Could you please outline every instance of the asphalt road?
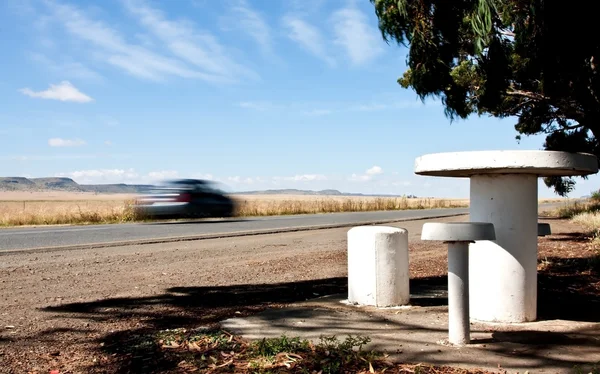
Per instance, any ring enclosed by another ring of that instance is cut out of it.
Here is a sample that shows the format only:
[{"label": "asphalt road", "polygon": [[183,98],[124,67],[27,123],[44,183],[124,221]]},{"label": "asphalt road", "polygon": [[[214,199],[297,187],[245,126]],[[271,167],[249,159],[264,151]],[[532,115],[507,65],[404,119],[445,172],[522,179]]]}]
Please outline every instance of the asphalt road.
[{"label": "asphalt road", "polygon": [[310,226],[351,225],[359,223],[417,219],[446,216],[468,213],[468,208],[452,209],[412,210],[322,214],[269,217],[253,217],[240,219],[218,220],[206,220],[158,223],[142,223],[80,226],[13,228],[0,230],[0,251],[8,251],[37,248],[84,245],[92,244],[166,238],[185,237],[215,234],[229,234],[239,232],[282,230]]},{"label": "asphalt road", "polygon": [[[342,227],[365,223],[381,223],[397,221],[451,216],[468,213],[468,208],[412,210],[321,214],[266,217],[254,217],[238,219],[140,223],[80,226],[68,226],[56,227],[46,226],[23,228],[0,229],[0,253],[41,248],[97,245],[111,243],[115,244],[138,241],[142,244],[149,241],[168,241],[172,239],[192,238],[204,236],[232,236],[237,234],[253,232],[255,233],[285,231],[310,227]],[[557,208],[561,203],[540,204],[540,210]]]}]

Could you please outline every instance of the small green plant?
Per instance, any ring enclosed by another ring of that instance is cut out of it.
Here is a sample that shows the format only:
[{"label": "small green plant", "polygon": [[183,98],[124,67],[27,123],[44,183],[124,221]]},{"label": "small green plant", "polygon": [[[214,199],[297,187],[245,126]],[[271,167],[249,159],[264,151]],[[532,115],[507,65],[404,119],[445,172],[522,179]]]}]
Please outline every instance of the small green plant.
[{"label": "small green plant", "polygon": [[298,337],[289,338],[283,335],[278,338],[264,338],[251,345],[252,352],[257,356],[272,357],[280,353],[291,352],[307,352],[310,348],[310,344],[307,340],[303,340]]},{"label": "small green plant", "polygon": [[345,340],[340,342],[335,336],[320,336],[320,343],[316,346],[317,360],[323,365],[322,368],[323,373],[338,373],[341,367],[346,365],[353,366],[361,366],[366,365],[369,369],[373,363],[381,354],[371,351],[363,351],[363,347],[372,340],[368,337],[357,336],[348,335]]}]

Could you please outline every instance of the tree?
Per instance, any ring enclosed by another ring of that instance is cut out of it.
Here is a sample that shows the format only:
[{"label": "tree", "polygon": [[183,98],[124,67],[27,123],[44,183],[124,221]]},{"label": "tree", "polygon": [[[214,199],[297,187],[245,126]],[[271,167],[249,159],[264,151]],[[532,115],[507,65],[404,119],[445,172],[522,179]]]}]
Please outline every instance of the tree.
[{"label": "tree", "polygon": [[[575,0],[567,3],[550,0],[370,0],[374,5],[383,39],[387,42],[394,41],[408,48],[407,69],[398,81],[402,87],[413,89],[422,100],[431,97],[441,98],[447,117],[452,121],[466,118],[473,114],[500,117],[516,117],[517,140],[523,135],[546,134],[544,149],[572,152],[585,152],[600,156],[600,77],[598,72],[600,40],[596,26],[596,4],[592,1]],[[564,196],[574,189],[575,181],[571,178],[554,177],[545,179],[546,186],[553,187],[557,195]]]}]

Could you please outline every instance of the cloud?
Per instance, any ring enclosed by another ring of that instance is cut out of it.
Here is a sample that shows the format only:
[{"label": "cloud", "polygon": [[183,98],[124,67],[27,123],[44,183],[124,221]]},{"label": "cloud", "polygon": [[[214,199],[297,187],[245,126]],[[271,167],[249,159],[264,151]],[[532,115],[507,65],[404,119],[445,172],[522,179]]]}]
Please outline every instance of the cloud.
[{"label": "cloud", "polygon": [[366,15],[354,7],[350,6],[334,12],[331,19],[334,26],[335,43],[343,47],[354,65],[363,65],[375,59],[383,53],[382,41],[377,30],[369,24]]},{"label": "cloud", "polygon": [[348,178],[351,182],[352,181],[362,182],[371,181],[375,176],[383,174],[383,169],[378,166],[374,166],[366,170],[364,174],[358,174],[354,173]]},{"label": "cloud", "polygon": [[107,140],[103,143],[108,146],[112,146],[113,144],[113,142],[108,140]]},{"label": "cloud", "polygon": [[321,181],[327,180],[327,177],[325,175],[317,174],[301,174],[303,175],[298,175],[286,177],[275,177],[272,179],[277,180],[281,180],[298,182],[302,182]]},{"label": "cloud", "polygon": [[0,156],[0,160],[17,161],[25,161],[30,162],[39,161],[44,162],[62,160],[73,160],[96,159],[118,159],[118,160],[131,158],[131,154],[119,154],[112,152],[108,153],[92,154],[74,154],[70,153],[66,154],[55,154],[33,155],[14,155]]},{"label": "cloud", "polygon": [[309,16],[320,13],[327,0],[309,0],[311,1],[303,0],[288,0],[286,3],[287,7],[288,5],[294,13],[300,13]]},{"label": "cloud", "polygon": [[220,180],[212,175],[213,174],[207,173],[195,173],[191,175],[191,178],[196,179],[210,180],[215,181]]},{"label": "cloud", "polygon": [[328,115],[334,113],[330,110],[326,109],[316,109],[305,112],[304,114],[311,116],[321,116]]},{"label": "cloud", "polygon": [[[208,73],[189,68],[185,63],[177,59],[166,57],[143,46],[146,42],[141,45],[126,42],[124,37],[115,29],[102,22],[91,18],[77,7],[49,1],[45,3],[52,12],[55,20],[61,24],[69,35],[85,43],[90,49],[90,54],[99,60],[138,78],[154,81],[161,81],[170,76],[191,79],[199,79],[212,82],[222,81],[223,77],[218,74]],[[130,6],[140,17],[149,14],[143,21],[150,27],[155,26],[157,33],[164,35],[173,28],[171,23],[161,18],[153,18],[154,13],[152,9],[144,7],[142,2],[138,10],[135,4]],[[173,51],[180,50],[180,53],[174,53],[178,57],[184,54],[188,42],[184,35],[179,35],[173,31],[168,47]],[[219,54],[206,56],[206,60],[215,59],[211,63],[217,65],[221,63]],[[223,65],[226,70],[229,66]]]},{"label": "cloud", "polygon": [[[285,103],[279,103],[271,101],[243,101],[235,104],[242,108],[258,111],[267,111],[283,109],[292,112],[309,116],[322,116],[336,113],[357,112],[371,112],[389,110],[403,110],[422,109],[430,106],[439,105],[438,101],[430,100],[424,103],[418,100],[396,100],[383,99],[380,101],[366,104],[347,102],[294,102],[293,104]],[[324,105],[330,106],[330,108],[313,108]]]},{"label": "cloud", "polygon": [[125,170],[123,169],[104,169],[100,170],[86,170],[76,171],[68,173],[62,175],[69,175],[77,178],[86,177],[104,177],[121,176],[136,177],[139,175],[132,169]]},{"label": "cloud", "polygon": [[162,180],[166,179],[177,178],[179,177],[179,173],[177,171],[173,170],[163,170],[161,171],[153,171],[149,173],[148,172],[148,177],[153,180]]},{"label": "cloud", "polygon": [[366,174],[369,175],[378,175],[383,173],[383,169],[381,167],[377,166],[373,166],[373,167],[366,170]]},{"label": "cloud", "polygon": [[113,169],[93,169],[59,173],[54,176],[61,177],[68,177],[73,179],[79,183],[127,183],[131,184],[144,183],[156,183],[166,179],[179,178],[179,173],[174,170],[169,170],[151,171],[145,174],[137,172],[134,168],[123,169],[119,168]]},{"label": "cloud", "polygon": [[264,54],[273,55],[271,30],[261,14],[250,7],[246,0],[239,0],[236,5],[233,6],[232,10],[236,16],[235,19],[235,23],[241,27],[245,32],[253,38],[263,51]]},{"label": "cloud", "polygon": [[93,101],[93,99],[80,91],[68,81],[63,81],[56,85],[52,84],[46,91],[34,91],[29,88],[25,88],[18,90],[23,94],[33,98],[37,98],[53,100],[57,100],[65,102],[70,102],[87,103]]},{"label": "cloud", "polygon": [[310,53],[324,61],[330,66],[332,67],[336,65],[335,60],[331,57],[329,55],[322,36],[320,32],[317,28],[303,20],[292,15],[288,15],[283,18],[282,22],[284,26],[288,31],[288,37],[299,44]]},{"label": "cloud", "polygon": [[[57,63],[41,53],[32,53],[30,58],[34,61],[42,65],[53,73],[78,79],[93,82],[98,82],[103,80],[103,77],[98,73],[79,62],[72,62]],[[64,59],[70,60],[69,56]]]},{"label": "cloud", "polygon": [[48,144],[52,147],[74,147],[86,145],[86,141],[79,139],[69,139],[55,138],[51,138],[48,140]]},{"label": "cloud", "polygon": [[404,109],[415,109],[424,108],[428,106],[436,105],[439,103],[434,100],[429,100],[424,103],[419,100],[401,100],[397,101],[389,101],[373,103],[365,104],[359,104],[355,105],[350,108],[351,110],[360,111],[366,111],[368,112],[385,110]]},{"label": "cloud", "polygon": [[383,104],[361,104],[352,108],[352,109],[360,111],[377,111],[382,110],[389,109],[389,105]]},{"label": "cloud", "polygon": [[226,180],[229,182],[236,184],[243,184],[250,185],[254,184],[257,180],[255,178],[249,177],[244,177],[235,176],[231,177],[227,177]]},{"label": "cloud", "polygon": [[[258,79],[257,74],[228,57],[225,49],[212,34],[196,30],[192,23],[184,21],[172,21],[167,18],[162,11],[148,6],[144,0],[125,0],[126,7],[130,13],[137,17],[139,22],[163,42],[170,52],[182,60],[201,69],[203,73],[196,73],[203,79],[215,82],[235,82],[242,78]],[[120,59],[119,64],[124,64],[127,62]]]},{"label": "cloud", "polygon": [[248,109],[256,110],[257,111],[264,111],[276,109],[280,107],[281,106],[276,105],[271,102],[265,101],[246,101],[244,102],[240,102],[238,105],[243,108]]},{"label": "cloud", "polygon": [[358,181],[363,182],[368,181],[372,179],[372,176],[368,175],[360,175],[353,173],[349,179],[351,181]]}]

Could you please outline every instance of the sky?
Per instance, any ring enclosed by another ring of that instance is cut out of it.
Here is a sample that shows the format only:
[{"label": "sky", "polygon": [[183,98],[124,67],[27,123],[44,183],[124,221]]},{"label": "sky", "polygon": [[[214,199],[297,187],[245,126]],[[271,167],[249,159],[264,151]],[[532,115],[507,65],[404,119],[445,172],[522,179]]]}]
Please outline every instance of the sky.
[{"label": "sky", "polygon": [[[419,176],[414,173],[415,158],[430,153],[481,150],[537,150],[543,147],[543,136],[534,136],[515,141],[514,119],[475,117],[450,123],[438,100],[420,101],[413,91],[401,88],[396,81],[405,70],[406,48],[382,40],[372,3],[367,0],[226,0],[222,1],[192,0],[165,1],[151,0],[5,0],[0,3],[0,42],[4,51],[0,76],[0,175],[34,177],[63,176],[81,183],[153,183],[170,178],[200,178],[218,181],[227,192],[287,188],[318,190],[337,189],[344,192],[465,198],[469,195],[469,179]],[[580,178],[572,197],[587,195],[597,187],[599,178],[595,175],[586,180]],[[539,197],[557,197],[540,179]]]}]

